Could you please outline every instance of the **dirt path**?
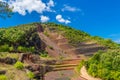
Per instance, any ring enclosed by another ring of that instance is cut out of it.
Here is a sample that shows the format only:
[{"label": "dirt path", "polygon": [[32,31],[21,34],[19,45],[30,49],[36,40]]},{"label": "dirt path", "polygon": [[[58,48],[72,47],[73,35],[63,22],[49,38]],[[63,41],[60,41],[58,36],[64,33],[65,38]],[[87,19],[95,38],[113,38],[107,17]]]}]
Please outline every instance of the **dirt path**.
[{"label": "dirt path", "polygon": [[68,55],[64,54],[64,51],[58,46],[53,42],[46,36],[42,33],[39,33],[39,35],[42,41],[49,47],[53,48],[52,52],[53,50],[52,54],[53,53],[55,57],[63,56],[64,57],[68,57]]},{"label": "dirt path", "polygon": [[[49,47],[45,49],[49,52],[47,53],[50,53],[52,56],[60,58],[60,57],[67,58],[74,58],[72,59],[76,58],[76,55],[74,54],[66,54],[64,49],[62,49],[55,43],[49,38],[42,33],[38,33],[41,39],[41,40]],[[51,48],[53,49],[50,49]],[[52,53],[53,54],[51,54],[51,53]]]},{"label": "dirt path", "polygon": [[89,75],[86,70],[85,66],[82,67],[80,73],[81,71],[81,77],[86,78],[88,80],[102,80],[98,78],[95,78]]},{"label": "dirt path", "polygon": [[[52,47],[54,49],[52,50],[51,50],[47,48],[49,52],[47,53],[50,53],[50,51],[54,58],[55,57],[60,57],[61,56],[65,58],[66,59],[68,60],[64,60],[59,64],[53,65],[54,68],[53,71],[46,74],[45,75],[45,80],[69,80],[73,77],[71,76],[74,76],[75,72],[74,73],[74,68],[78,65],[81,59],[80,58],[76,58],[76,57],[75,53],[74,55],[72,54],[68,54],[64,53],[64,50],[66,49],[61,49],[60,46],[59,46],[42,33],[39,33],[39,35],[42,41],[48,46]],[[79,77],[79,80],[83,80],[83,78]],[[70,60],[67,59],[68,57],[69,59]]]}]

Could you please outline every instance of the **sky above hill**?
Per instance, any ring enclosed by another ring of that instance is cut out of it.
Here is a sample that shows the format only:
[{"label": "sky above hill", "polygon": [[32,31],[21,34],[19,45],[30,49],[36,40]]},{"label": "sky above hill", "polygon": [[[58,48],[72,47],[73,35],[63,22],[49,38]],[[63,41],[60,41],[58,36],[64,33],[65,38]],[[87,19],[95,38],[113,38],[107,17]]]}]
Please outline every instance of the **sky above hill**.
[{"label": "sky above hill", "polygon": [[[10,18],[4,19],[0,18],[0,27],[4,27],[13,26],[21,24],[24,24],[32,22],[54,22],[63,24],[71,26],[76,29],[82,30],[91,34],[91,35],[95,35],[100,36],[104,38],[109,38],[115,41],[120,43],[120,0],[7,0],[8,3],[11,6],[9,7],[14,7],[13,9],[14,15]],[[6,1],[6,0],[0,0],[1,1]]]}]

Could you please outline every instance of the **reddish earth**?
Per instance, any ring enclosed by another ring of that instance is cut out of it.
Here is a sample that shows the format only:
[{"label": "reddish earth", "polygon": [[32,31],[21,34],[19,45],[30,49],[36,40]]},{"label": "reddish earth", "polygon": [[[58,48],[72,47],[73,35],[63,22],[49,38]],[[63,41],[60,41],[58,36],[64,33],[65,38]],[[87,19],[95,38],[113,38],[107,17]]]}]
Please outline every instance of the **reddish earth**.
[{"label": "reddish earth", "polygon": [[76,73],[74,70],[74,69],[79,63],[80,59],[72,59],[74,60],[70,59],[68,60],[64,60],[61,62],[59,63],[61,64],[58,64],[54,65],[54,68],[52,72],[49,72],[45,74],[44,79],[47,80],[87,80],[83,78],[79,76],[80,77],[74,78],[74,77]]},{"label": "reddish earth", "polygon": [[72,78],[75,74],[74,69],[79,63],[81,60],[87,58],[83,56],[86,55],[90,55],[96,52],[100,49],[103,49],[103,47],[95,43],[80,43],[78,47],[74,47],[69,44],[67,39],[62,36],[63,35],[58,34],[55,32],[51,32],[47,33],[49,34],[49,37],[45,36],[42,32],[40,33],[38,33],[43,42],[48,46],[46,49],[46,50],[50,56],[57,59],[61,61],[61,63],[59,64],[51,65],[55,67],[54,68],[52,72],[49,72],[45,74],[45,80],[85,80],[84,78],[80,77],[80,76],[76,78]]},{"label": "reddish earth", "polygon": [[[72,77],[74,77],[73,73],[74,74],[75,74],[74,70],[64,70],[60,71],[55,71],[54,73],[54,71],[46,74],[44,79],[47,80],[71,80]],[[75,78],[73,79],[72,80],[87,80],[81,77],[80,77],[76,79]]]}]

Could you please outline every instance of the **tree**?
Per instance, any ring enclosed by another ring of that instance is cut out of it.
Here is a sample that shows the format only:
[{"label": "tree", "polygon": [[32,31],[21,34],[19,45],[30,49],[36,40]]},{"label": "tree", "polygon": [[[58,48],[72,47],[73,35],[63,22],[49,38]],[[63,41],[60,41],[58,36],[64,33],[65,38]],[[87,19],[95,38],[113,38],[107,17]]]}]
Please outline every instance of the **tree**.
[{"label": "tree", "polygon": [[0,17],[2,18],[11,17],[12,13],[12,8],[10,8],[8,3],[6,2],[4,2],[0,1]]}]

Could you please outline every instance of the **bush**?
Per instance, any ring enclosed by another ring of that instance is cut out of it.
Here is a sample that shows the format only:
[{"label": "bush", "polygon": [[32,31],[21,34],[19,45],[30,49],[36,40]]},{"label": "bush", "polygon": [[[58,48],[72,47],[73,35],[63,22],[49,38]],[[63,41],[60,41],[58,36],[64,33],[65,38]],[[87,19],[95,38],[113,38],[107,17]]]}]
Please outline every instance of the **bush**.
[{"label": "bush", "polygon": [[31,79],[33,79],[35,76],[33,72],[29,71],[27,74],[27,76]]},{"label": "bush", "polygon": [[0,52],[9,52],[9,45],[5,44],[5,45],[0,46]]},{"label": "bush", "polygon": [[9,47],[9,50],[10,52],[15,50],[14,49],[13,47]]},{"label": "bush", "polygon": [[0,75],[0,80],[7,80],[7,77],[4,75]]},{"label": "bush", "polygon": [[16,49],[20,52],[34,52],[35,50],[35,48],[33,47],[28,48],[26,47],[20,46]]},{"label": "bush", "polygon": [[17,61],[14,65],[15,68],[19,69],[23,69],[24,67],[23,63],[19,61]]},{"label": "bush", "polygon": [[119,52],[116,48],[115,50],[109,50],[105,52],[102,52],[100,51],[93,55],[94,56],[87,61],[85,63],[87,69],[89,74],[95,77],[99,77],[104,80],[120,80],[120,50]]},{"label": "bush", "polygon": [[45,35],[49,37],[49,36],[48,32],[44,32]]},{"label": "bush", "polygon": [[40,52],[40,57],[49,57],[48,53],[45,51],[41,53]]}]

